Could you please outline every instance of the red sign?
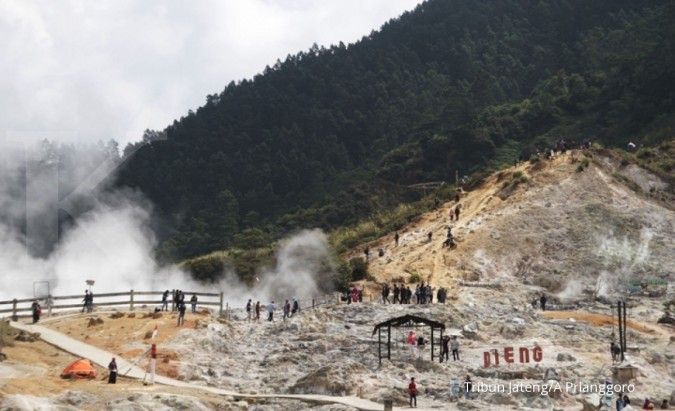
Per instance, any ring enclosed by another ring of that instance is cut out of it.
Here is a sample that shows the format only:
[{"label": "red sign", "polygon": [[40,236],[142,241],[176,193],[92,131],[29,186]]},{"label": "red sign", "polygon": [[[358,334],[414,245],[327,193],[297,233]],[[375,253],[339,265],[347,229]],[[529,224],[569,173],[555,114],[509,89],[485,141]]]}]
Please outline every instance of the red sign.
[{"label": "red sign", "polygon": [[[530,363],[530,358],[535,362],[541,362],[543,358],[543,351],[541,347],[535,346],[534,348],[530,349],[526,347],[518,347],[517,358],[513,347],[504,347],[501,359],[507,363],[514,363],[517,359],[519,363]],[[499,366],[500,362],[500,353],[498,349],[496,349],[489,351],[485,351],[483,354],[484,367],[489,367],[492,365]]]}]

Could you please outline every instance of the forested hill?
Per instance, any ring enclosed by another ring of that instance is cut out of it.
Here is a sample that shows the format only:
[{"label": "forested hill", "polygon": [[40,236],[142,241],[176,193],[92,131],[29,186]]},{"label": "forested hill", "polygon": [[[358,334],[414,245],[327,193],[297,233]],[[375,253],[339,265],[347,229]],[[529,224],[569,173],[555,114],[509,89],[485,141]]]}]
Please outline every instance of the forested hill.
[{"label": "forested hill", "polygon": [[278,62],[250,80],[230,83],[221,93],[207,96],[207,104],[164,129],[166,139],[143,146],[123,169],[118,183],[138,188],[153,201],[169,229],[160,233],[163,256],[180,259],[239,243],[254,245],[300,226],[330,227],[350,223],[382,207],[416,198],[404,186],[425,181],[451,180],[456,170],[467,175],[510,162],[561,137],[576,140],[588,138],[608,144],[623,144],[630,138],[648,144],[670,136],[674,127],[675,6],[669,1],[610,0],[548,1],[505,0],[491,1],[429,0],[352,45],[309,49]]}]

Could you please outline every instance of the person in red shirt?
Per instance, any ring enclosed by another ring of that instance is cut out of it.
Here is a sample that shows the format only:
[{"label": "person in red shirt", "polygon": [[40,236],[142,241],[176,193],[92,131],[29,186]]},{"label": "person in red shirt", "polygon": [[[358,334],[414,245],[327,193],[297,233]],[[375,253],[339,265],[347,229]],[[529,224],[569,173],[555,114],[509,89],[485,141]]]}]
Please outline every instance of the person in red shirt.
[{"label": "person in red shirt", "polygon": [[408,386],[408,390],[410,398],[410,407],[417,407],[417,403],[416,399],[417,393],[417,386],[416,386],[414,377],[412,377]]}]

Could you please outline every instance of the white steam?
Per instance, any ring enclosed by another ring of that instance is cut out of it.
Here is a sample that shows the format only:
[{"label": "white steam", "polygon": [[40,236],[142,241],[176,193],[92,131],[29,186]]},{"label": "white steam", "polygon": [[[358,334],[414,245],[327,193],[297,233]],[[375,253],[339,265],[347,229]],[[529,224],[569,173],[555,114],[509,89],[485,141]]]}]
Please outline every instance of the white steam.
[{"label": "white steam", "polygon": [[[32,197],[27,207],[25,196],[15,194],[21,191],[19,175],[25,171],[25,163],[18,161],[11,166],[7,161],[0,169],[0,202],[4,207],[0,212],[0,300],[33,297],[36,282],[48,281],[52,295],[82,294],[86,287],[85,280],[95,280],[94,291],[100,293],[134,290],[155,291],[178,289],[189,291],[225,292],[225,301],[240,305],[247,298],[258,299],[262,302],[272,299],[297,298],[307,299],[320,293],[319,282],[324,286],[333,267],[326,236],[319,230],[303,231],[288,239],[281,241],[275,266],[262,271],[258,276],[259,280],[252,289],[239,282],[235,273],[225,273],[219,282],[208,284],[199,283],[175,266],[160,267],[153,256],[157,242],[150,226],[152,207],[137,194],[118,191],[101,196],[93,195],[81,202],[89,209],[58,234],[58,243],[45,255],[30,254],[25,235],[18,227],[22,206],[34,217],[49,214],[58,201],[48,195]],[[46,188],[45,193],[50,194],[49,183],[55,181],[47,172],[45,177],[28,183]],[[83,170],[65,170],[76,175]],[[51,233],[46,231],[43,237],[48,237]],[[72,163],[76,168],[80,163]]]}]

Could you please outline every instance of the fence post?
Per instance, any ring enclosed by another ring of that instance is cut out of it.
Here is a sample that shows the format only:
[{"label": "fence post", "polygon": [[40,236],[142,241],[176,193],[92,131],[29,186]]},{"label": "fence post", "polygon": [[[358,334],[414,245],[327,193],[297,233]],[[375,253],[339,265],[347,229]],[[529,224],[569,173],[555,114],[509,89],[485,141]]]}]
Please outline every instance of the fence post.
[{"label": "fence post", "polygon": [[131,289],[130,294],[130,311],[133,311],[134,309],[134,291],[135,290]]},{"label": "fence post", "polygon": [[219,303],[220,307],[219,311],[219,315],[222,316],[223,312],[223,293],[221,290],[219,297]]},{"label": "fence post", "polygon": [[230,317],[229,306],[229,303],[226,303],[226,307],[225,309],[226,313],[226,317],[229,321]]},{"label": "fence post", "polygon": [[12,321],[18,321],[17,310],[17,299],[15,298],[12,303],[13,305]]}]

